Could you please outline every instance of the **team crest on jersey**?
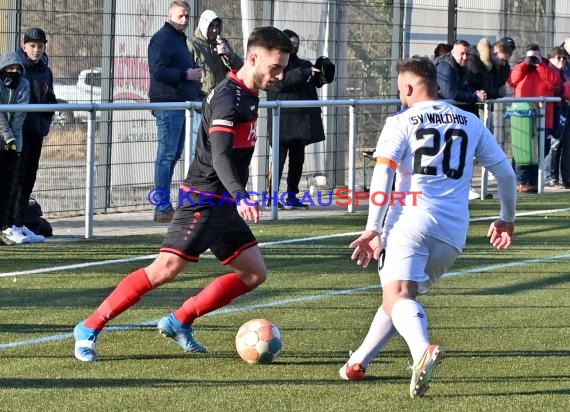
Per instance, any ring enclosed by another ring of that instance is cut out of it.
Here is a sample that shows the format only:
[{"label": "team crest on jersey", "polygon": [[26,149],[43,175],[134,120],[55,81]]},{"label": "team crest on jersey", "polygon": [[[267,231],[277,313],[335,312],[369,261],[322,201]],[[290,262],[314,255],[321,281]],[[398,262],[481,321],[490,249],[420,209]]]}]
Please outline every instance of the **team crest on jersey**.
[{"label": "team crest on jersey", "polygon": [[216,119],[212,120],[212,126],[224,126],[233,128],[234,124],[232,121],[221,119]]}]

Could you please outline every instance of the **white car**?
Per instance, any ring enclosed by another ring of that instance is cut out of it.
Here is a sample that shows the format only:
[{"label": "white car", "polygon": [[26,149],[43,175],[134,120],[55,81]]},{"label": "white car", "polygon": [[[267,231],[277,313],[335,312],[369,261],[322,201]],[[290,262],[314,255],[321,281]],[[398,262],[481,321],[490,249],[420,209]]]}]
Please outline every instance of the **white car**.
[{"label": "white car", "polygon": [[[68,103],[72,104],[81,103],[88,103],[92,102],[97,103],[101,103],[101,67],[83,70],[79,73],[77,83],[73,85],[54,84],[54,93],[58,102],[63,104]],[[56,111],[53,118],[53,123],[58,124],[67,124],[75,122],[85,122],[88,118],[88,112],[82,111]],[[99,111],[96,116],[100,116]]]}]

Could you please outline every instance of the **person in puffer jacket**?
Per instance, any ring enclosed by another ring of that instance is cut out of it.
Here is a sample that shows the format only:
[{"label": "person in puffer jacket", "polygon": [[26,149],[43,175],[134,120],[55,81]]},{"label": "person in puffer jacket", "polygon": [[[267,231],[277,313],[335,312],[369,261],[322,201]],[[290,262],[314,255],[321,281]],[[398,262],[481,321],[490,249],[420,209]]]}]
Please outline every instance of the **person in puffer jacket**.
[{"label": "person in puffer jacket", "polygon": [[[11,245],[17,243],[23,243],[25,237],[13,229],[13,210],[16,193],[15,180],[15,173],[19,156],[22,149],[23,140],[22,135],[22,128],[27,112],[15,112],[0,112],[0,244]],[[29,100],[30,86],[24,75],[24,66],[20,57],[16,52],[10,52],[0,56],[0,104],[27,104]]]}]

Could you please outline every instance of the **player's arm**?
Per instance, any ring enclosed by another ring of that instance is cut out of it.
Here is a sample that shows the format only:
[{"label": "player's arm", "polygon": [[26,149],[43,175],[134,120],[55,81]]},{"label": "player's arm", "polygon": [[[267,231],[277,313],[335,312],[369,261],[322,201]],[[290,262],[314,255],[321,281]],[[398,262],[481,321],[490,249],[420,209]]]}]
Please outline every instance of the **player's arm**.
[{"label": "player's arm", "polygon": [[491,245],[498,249],[506,249],[512,244],[514,229],[514,225],[516,210],[516,200],[517,196],[516,189],[516,179],[512,167],[505,157],[501,162],[488,167],[495,177],[497,183],[500,199],[501,206],[499,218],[490,225],[487,235],[490,239]]},{"label": "player's arm", "polygon": [[[232,157],[234,129],[226,125],[222,125],[214,120],[209,130],[209,134],[212,151],[212,159],[213,167],[220,180],[231,196],[236,200],[238,212],[242,218],[257,223],[259,220],[260,212],[258,203],[246,197],[246,190],[241,183]],[[225,123],[234,123],[225,121]]]},{"label": "player's arm", "polygon": [[[388,208],[389,202],[382,202],[382,205],[375,202],[369,202],[369,209],[368,218],[365,231],[356,240],[351,243],[350,247],[355,249],[350,259],[356,260],[357,264],[362,266],[367,267],[372,258],[378,259],[383,247],[380,238],[383,224]],[[393,160],[383,157],[377,157],[370,188],[370,198],[375,193],[390,194],[397,164]]]},{"label": "player's arm", "polygon": [[239,177],[232,158],[233,150],[233,142],[234,130],[232,121],[214,119],[208,131],[209,135],[212,153],[212,159],[213,167],[220,180],[229,193],[234,198],[243,197],[245,190],[240,182]]}]

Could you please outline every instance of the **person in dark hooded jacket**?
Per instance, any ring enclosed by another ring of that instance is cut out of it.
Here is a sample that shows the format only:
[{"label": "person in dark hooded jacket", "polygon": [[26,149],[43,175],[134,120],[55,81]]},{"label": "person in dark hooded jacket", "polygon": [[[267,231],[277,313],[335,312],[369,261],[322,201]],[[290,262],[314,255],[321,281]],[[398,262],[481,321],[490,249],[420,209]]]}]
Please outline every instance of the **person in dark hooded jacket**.
[{"label": "person in dark hooded jacket", "polygon": [[[305,107],[301,108],[282,108],[280,116],[279,154],[279,182],[283,172],[285,161],[289,157],[287,184],[287,195],[284,207],[291,209],[305,209],[309,207],[300,201],[297,197],[305,156],[305,146],[325,140],[320,107]],[[301,59],[297,55],[299,44],[299,37],[295,32],[286,29],[282,31],[291,39],[294,50],[284,71],[285,75],[284,79],[280,85],[270,89],[267,93],[268,100],[318,100],[317,87],[323,87],[319,80],[318,71],[310,61]]]},{"label": "person in dark hooded jacket", "polygon": [[[0,243],[9,245],[30,242],[29,237],[14,225],[13,216],[14,203],[16,194],[15,179],[15,172],[18,166],[19,154],[22,150],[22,128],[27,112],[15,111],[13,112],[0,112]],[[0,56],[0,104],[27,104],[29,100],[30,86],[24,75],[24,67],[18,52],[10,52]]]},{"label": "person in dark hooded jacket", "polygon": [[[224,80],[229,70],[239,70],[243,65],[243,61],[242,57],[235,53],[226,39],[222,37],[223,23],[222,19],[212,10],[205,10],[201,15],[193,37],[189,38],[187,43],[190,50],[193,54],[197,64],[202,67],[201,88],[198,100],[201,101],[212,91],[217,84]],[[191,155],[193,160],[201,119],[201,115],[199,111],[194,111],[192,136]]]}]

